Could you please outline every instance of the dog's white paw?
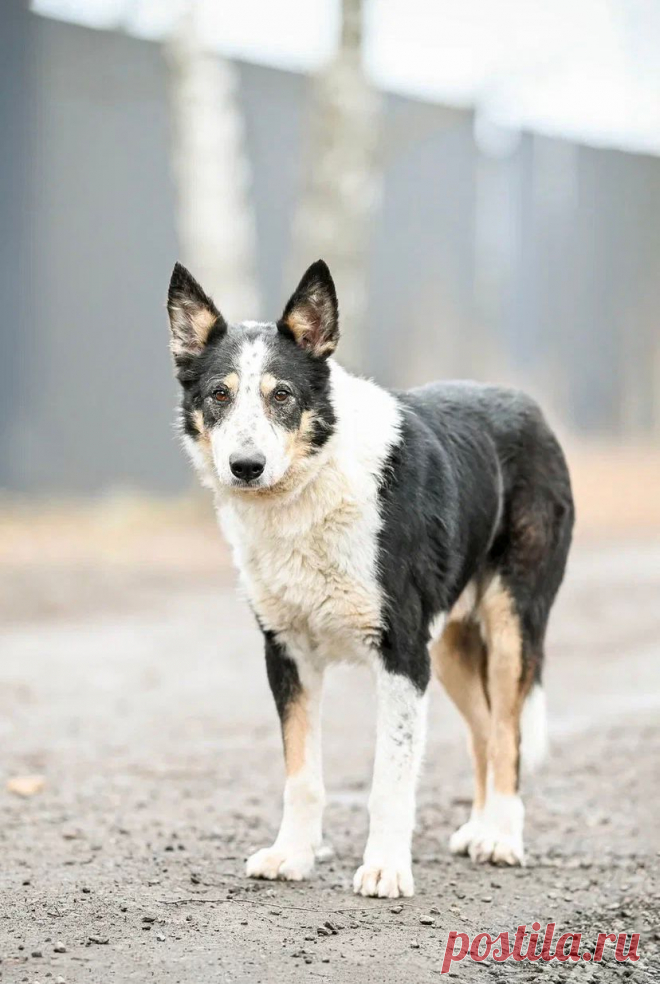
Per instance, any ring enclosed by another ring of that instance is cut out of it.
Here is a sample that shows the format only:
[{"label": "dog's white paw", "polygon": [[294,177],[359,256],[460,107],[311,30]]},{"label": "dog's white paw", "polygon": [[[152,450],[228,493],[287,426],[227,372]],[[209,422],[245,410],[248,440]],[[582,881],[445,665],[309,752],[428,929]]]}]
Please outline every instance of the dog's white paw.
[{"label": "dog's white paw", "polygon": [[471,860],[476,863],[483,863],[490,862],[497,865],[524,866],[524,850],[522,838],[505,833],[488,824],[482,824],[480,831],[470,844],[468,851]]},{"label": "dog's white paw", "polygon": [[450,838],[450,850],[456,854],[467,854],[474,863],[492,863],[498,865],[521,866],[525,865],[523,839],[524,807],[519,797],[515,795],[507,796],[490,791],[484,811],[474,811],[469,821],[460,827]]},{"label": "dog's white paw", "polygon": [[450,853],[458,855],[468,855],[471,844],[477,840],[481,834],[482,828],[480,819],[475,818],[471,818],[454,832],[450,838],[449,843]]},{"label": "dog's white paw", "polygon": [[272,847],[259,850],[249,858],[246,864],[246,873],[247,877],[273,880],[278,879],[294,881],[300,881],[306,878],[311,874],[314,864],[314,854],[312,850],[306,851],[286,850],[273,845]]},{"label": "dog's white paw", "polygon": [[513,865],[525,865],[525,852],[523,846],[522,838],[503,833],[494,828],[484,824],[479,833],[471,843],[468,852],[472,860],[477,864],[484,864],[489,860],[492,864]]},{"label": "dog's white paw", "polygon": [[404,863],[384,863],[365,863],[358,868],[354,877],[353,884],[354,893],[364,896],[369,896],[385,898],[411,897],[414,893],[414,882],[410,864]]}]

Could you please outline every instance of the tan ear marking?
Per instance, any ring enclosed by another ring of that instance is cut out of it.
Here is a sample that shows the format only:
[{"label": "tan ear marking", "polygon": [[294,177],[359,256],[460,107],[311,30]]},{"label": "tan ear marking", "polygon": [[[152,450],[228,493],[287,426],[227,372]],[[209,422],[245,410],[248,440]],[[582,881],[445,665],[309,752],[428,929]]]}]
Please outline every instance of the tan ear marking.
[{"label": "tan ear marking", "polygon": [[226,330],[226,323],[211,299],[187,270],[179,263],[175,263],[168,290],[167,305],[171,330],[170,348],[176,360],[200,354],[207,343],[211,332],[217,324]]},{"label": "tan ear marking", "polygon": [[303,308],[295,308],[285,319],[285,323],[294,336],[299,345],[305,339],[310,331],[309,317],[305,315]]},{"label": "tan ear marking", "polygon": [[315,356],[320,357],[326,354],[331,354],[337,345],[334,340],[324,340],[319,337],[318,316],[311,308],[307,308],[303,305],[290,312],[283,321],[292,333],[297,343],[307,347]]},{"label": "tan ear marking", "polygon": [[218,315],[205,307],[184,303],[170,305],[170,315],[172,327],[171,350],[174,355],[193,354],[199,354],[205,346],[211,331],[218,319]]},{"label": "tan ear marking", "polygon": [[336,347],[339,337],[338,316],[338,305],[335,287],[327,265],[321,259],[308,268],[286,305],[279,326],[290,334],[298,345],[316,357],[323,357],[332,353]]}]

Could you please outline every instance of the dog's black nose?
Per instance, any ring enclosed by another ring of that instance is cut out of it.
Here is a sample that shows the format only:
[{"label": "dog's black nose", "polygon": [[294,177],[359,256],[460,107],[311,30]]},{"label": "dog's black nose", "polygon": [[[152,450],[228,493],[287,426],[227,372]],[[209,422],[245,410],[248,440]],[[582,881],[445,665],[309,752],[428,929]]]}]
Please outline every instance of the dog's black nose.
[{"label": "dog's black nose", "polygon": [[229,462],[231,471],[235,477],[243,481],[251,481],[259,477],[262,473],[264,469],[266,460],[263,454],[256,452],[248,457],[239,453],[230,455]]}]

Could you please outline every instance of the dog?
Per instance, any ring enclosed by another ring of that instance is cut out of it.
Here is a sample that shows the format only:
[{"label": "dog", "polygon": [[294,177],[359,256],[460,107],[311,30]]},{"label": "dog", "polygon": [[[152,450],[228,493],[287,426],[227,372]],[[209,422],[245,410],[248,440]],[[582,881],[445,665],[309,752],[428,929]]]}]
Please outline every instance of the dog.
[{"label": "dog", "polygon": [[541,676],[547,618],[563,577],[572,534],[574,509],[568,470],[562,450],[536,403],[519,391],[471,382],[440,382],[397,393],[345,371],[332,357],[339,339],[338,300],[329,268],[321,259],[309,267],[277,322],[228,323],[190,273],[177,263],[167,293],[172,355],[181,389],[180,424],[183,441],[203,484],[212,490],[220,524],[233,551],[240,578],[263,635],[267,674],[281,724],[286,771],[282,821],[276,841],[247,859],[248,877],[297,881],[309,877],[321,845],[324,790],[321,766],[320,704],[324,671],[338,661],[353,660],[372,668],[377,696],[377,732],[368,841],[352,887],[360,895],[392,898],[414,895],[411,853],[417,780],[425,738],[426,696],[433,668],[467,724],[474,772],[474,797],[470,817],[450,838],[450,850],[479,862],[522,866],[524,809],[519,790],[521,730],[534,758],[542,753],[545,716]]}]

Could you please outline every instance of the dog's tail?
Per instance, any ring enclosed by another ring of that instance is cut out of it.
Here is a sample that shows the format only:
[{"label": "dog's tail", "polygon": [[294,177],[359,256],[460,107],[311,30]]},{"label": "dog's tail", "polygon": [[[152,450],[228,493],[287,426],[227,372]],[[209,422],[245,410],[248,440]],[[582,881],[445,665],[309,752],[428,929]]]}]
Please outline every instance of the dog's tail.
[{"label": "dog's tail", "polygon": [[548,735],[545,694],[541,683],[534,683],[524,702],[521,717],[521,762],[524,769],[529,772],[535,771],[545,760],[548,750]]}]

